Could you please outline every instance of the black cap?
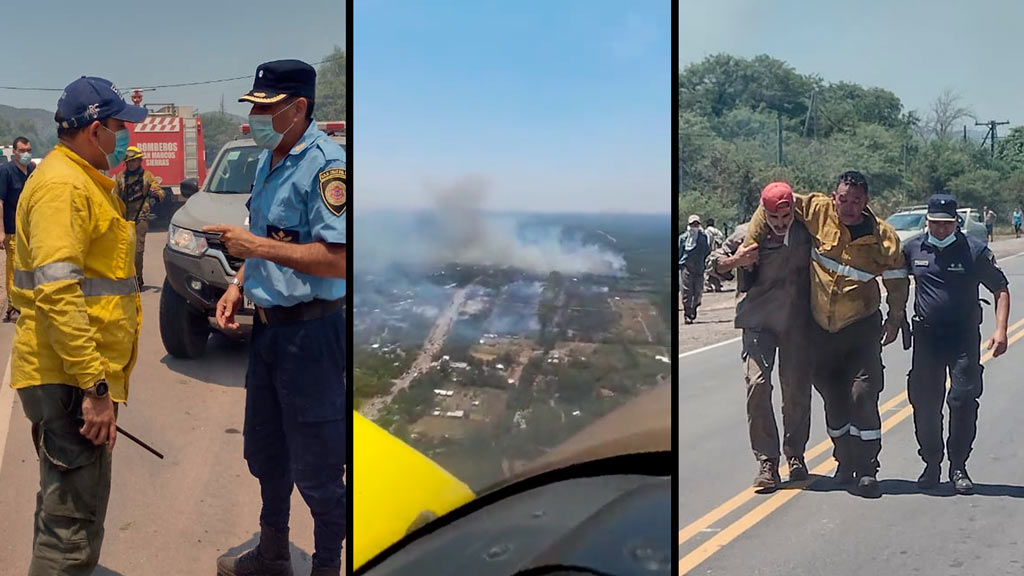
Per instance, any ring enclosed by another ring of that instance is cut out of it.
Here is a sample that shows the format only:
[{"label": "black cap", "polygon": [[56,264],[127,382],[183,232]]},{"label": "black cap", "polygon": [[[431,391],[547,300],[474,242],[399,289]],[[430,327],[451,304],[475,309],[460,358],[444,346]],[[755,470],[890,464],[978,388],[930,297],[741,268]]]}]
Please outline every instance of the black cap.
[{"label": "black cap", "polygon": [[958,222],[957,213],[958,204],[954,197],[948,194],[934,194],[928,199],[927,220],[931,221],[946,222]]},{"label": "black cap", "polygon": [[107,79],[83,76],[67,85],[57,104],[57,115],[63,128],[78,128],[89,125],[94,121],[112,118],[134,123],[141,122],[148,114],[147,109],[126,103],[121,97],[116,87]]},{"label": "black cap", "polygon": [[316,74],[315,69],[307,63],[297,60],[280,60],[261,64],[256,71],[252,90],[239,98],[239,102],[248,102],[258,104],[271,104],[279,102],[288,97],[302,97],[315,100]]}]

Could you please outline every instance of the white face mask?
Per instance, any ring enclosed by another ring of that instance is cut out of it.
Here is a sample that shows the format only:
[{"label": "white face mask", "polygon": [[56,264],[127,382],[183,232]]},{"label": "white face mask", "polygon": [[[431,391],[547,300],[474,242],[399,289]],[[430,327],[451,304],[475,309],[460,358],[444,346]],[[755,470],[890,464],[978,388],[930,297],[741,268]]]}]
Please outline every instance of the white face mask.
[{"label": "white face mask", "polygon": [[941,240],[936,237],[929,232],[928,235],[928,242],[933,245],[939,248],[943,248],[947,247],[953,243],[956,239],[956,233],[954,232],[950,234],[945,238]]}]

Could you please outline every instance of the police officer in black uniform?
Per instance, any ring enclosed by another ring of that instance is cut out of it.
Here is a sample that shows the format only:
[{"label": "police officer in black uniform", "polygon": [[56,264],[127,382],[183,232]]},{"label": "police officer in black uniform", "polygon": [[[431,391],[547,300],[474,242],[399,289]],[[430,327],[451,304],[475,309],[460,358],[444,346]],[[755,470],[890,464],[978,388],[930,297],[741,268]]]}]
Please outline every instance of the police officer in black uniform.
[{"label": "police officer in black uniform", "polygon": [[[1007,329],[1010,302],[1007,278],[997,265],[993,254],[984,242],[964,234],[958,227],[957,202],[951,195],[936,194],[929,199],[927,217],[929,232],[909,241],[902,247],[908,268],[916,283],[913,320],[913,358],[908,380],[908,394],[913,410],[919,454],[927,465],[917,482],[921,489],[935,488],[940,481],[943,452],[943,398],[950,407],[949,437],[945,446],[949,461],[949,478],[958,494],[970,493],[974,488],[965,466],[975,437],[983,368],[980,361],[982,312],[979,299],[979,284],[983,284],[996,298],[996,331],[986,345],[996,358],[1007,349]],[[947,370],[952,385],[947,396],[945,385]]]}]

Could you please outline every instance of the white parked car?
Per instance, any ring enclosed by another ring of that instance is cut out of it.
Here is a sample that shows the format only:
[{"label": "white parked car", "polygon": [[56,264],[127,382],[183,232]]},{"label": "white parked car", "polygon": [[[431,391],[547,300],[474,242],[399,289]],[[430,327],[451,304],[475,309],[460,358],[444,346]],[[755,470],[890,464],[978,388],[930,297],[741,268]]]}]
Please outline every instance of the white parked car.
[{"label": "white parked car", "polygon": [[[927,223],[926,218],[927,206],[923,205],[903,208],[892,214],[887,220],[895,229],[902,243],[927,232]],[[973,236],[987,244],[987,234],[980,211],[972,208],[960,208],[957,210],[959,217],[961,230],[968,235]]]}]

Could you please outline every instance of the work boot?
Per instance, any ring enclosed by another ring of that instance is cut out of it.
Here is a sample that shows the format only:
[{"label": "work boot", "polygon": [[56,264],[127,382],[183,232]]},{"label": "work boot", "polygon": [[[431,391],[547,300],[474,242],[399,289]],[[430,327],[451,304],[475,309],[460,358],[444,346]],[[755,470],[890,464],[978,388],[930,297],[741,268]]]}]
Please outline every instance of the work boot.
[{"label": "work boot", "polygon": [[[217,560],[218,576],[293,576],[293,572],[290,559],[288,532],[279,532],[261,524],[260,540],[257,547],[237,557],[222,556]],[[322,574],[331,574],[329,571]]]},{"label": "work boot", "polygon": [[841,463],[839,463],[833,478],[834,482],[839,485],[843,486],[851,484],[854,482],[854,472],[852,468],[848,467]]},{"label": "work boot", "polygon": [[341,570],[341,566],[329,567],[317,566],[313,566],[311,573],[311,576],[340,576]]},{"label": "work boot", "polygon": [[959,494],[969,494],[973,493],[974,487],[973,483],[964,468],[959,468],[950,472],[950,481],[953,483],[955,491]]},{"label": "work boot", "polygon": [[941,472],[941,466],[937,464],[928,463],[917,480],[917,487],[923,490],[933,489],[939,484]]},{"label": "work boot", "polygon": [[881,495],[880,486],[877,480],[873,475],[869,476],[859,476],[858,488],[862,496],[870,498],[876,498]]},{"label": "work boot", "polygon": [[803,481],[808,479],[808,471],[803,457],[788,457],[789,475],[789,480],[795,482]]},{"label": "work boot", "polygon": [[782,482],[779,473],[777,460],[762,460],[760,463],[760,469],[753,485],[758,488],[765,489],[775,489]]}]

